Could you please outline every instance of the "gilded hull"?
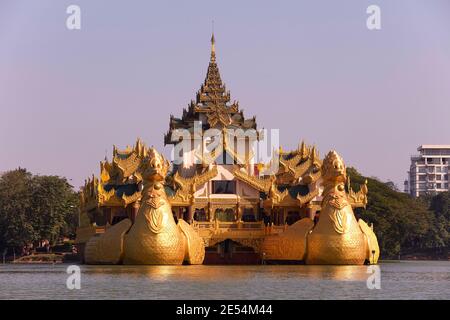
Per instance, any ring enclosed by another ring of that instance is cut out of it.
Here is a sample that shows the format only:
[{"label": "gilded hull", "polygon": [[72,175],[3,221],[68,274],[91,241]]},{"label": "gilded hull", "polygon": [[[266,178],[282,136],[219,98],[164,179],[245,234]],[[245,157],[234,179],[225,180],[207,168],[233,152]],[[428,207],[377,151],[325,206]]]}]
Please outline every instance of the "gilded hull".
[{"label": "gilded hull", "polygon": [[261,251],[265,260],[301,261],[305,259],[308,232],[312,229],[314,225],[311,219],[307,218],[304,218],[288,227],[286,231],[280,234],[266,236],[262,244]]},{"label": "gilded hull", "polygon": [[364,235],[362,234],[349,234],[344,236],[340,235],[329,235],[311,234],[308,238],[308,254],[306,262],[307,264],[350,265],[359,265],[364,264],[365,258],[365,253],[366,241]]},{"label": "gilded hull", "polygon": [[170,205],[166,202],[156,209],[145,203],[142,205],[133,226],[125,237],[125,244],[124,249],[125,253],[124,260],[124,264],[170,265],[179,265],[183,263],[185,252],[185,240],[174,220],[171,213]]},{"label": "gilded hull", "polygon": [[367,244],[366,258],[370,263],[371,264],[377,264],[379,258],[380,252],[378,243],[377,238],[371,227],[369,227],[365,221],[359,218],[358,222],[362,231],[366,237],[368,246]]},{"label": "gilded hull", "polygon": [[88,264],[118,264],[122,262],[123,256],[123,239],[126,232],[130,229],[131,223],[130,219],[125,219],[117,224],[107,229],[105,233],[99,236],[94,236],[87,242],[85,250],[85,262]]},{"label": "gilded hull", "polygon": [[307,241],[307,255],[306,264],[312,264],[361,265],[366,261],[367,241],[357,222],[350,205],[348,205],[339,210],[329,205],[321,212],[318,224],[309,235]]},{"label": "gilded hull", "polygon": [[185,253],[184,262],[191,265],[198,264],[202,264],[204,260],[205,256],[205,247],[203,239],[199,236],[197,232],[185,221],[180,219],[178,223],[178,227],[179,227],[185,239]]}]

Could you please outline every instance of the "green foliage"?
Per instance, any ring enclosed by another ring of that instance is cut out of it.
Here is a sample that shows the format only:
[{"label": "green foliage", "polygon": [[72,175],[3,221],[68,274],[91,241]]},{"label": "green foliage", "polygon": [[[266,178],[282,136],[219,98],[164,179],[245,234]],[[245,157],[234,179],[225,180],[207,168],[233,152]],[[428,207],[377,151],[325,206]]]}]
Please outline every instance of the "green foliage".
[{"label": "green foliage", "polygon": [[367,209],[356,209],[356,214],[368,223],[372,223],[379,242],[382,256],[386,258],[391,258],[406,253],[424,249],[434,249],[439,250],[450,245],[449,232],[450,222],[450,193],[439,194],[433,197],[419,198],[414,198],[407,194],[399,192],[393,189],[390,183],[385,183],[373,178],[365,178],[353,168],[348,168],[348,174],[351,178],[352,188],[357,191],[360,185],[367,179],[369,191]]},{"label": "green foliage", "polygon": [[53,243],[61,236],[70,236],[75,233],[78,201],[77,195],[65,178],[54,176],[34,176],[22,168],[4,173],[0,177],[0,248],[12,247],[19,248],[26,244],[36,241],[46,239]]},{"label": "green foliage", "polygon": [[450,219],[450,192],[443,192],[445,193],[440,193],[430,199],[430,209],[431,209],[435,212],[438,217],[443,217],[448,220]]},{"label": "green foliage", "polygon": [[7,172],[0,177],[0,247],[18,247],[36,239],[38,235],[33,225],[34,218],[31,209],[32,203],[30,193],[30,187],[32,183],[32,175],[24,169],[18,169],[18,170]]}]

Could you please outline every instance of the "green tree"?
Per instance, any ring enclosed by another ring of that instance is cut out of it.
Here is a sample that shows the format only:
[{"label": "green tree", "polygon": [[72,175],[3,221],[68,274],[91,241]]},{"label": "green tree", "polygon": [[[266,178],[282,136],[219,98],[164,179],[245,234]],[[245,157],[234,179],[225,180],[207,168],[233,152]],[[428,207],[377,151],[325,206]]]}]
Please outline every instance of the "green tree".
[{"label": "green tree", "polygon": [[0,176],[0,248],[19,248],[29,243],[46,239],[54,243],[60,236],[73,236],[77,223],[76,215],[78,208],[78,197],[66,179],[56,176],[35,176],[23,169],[19,169],[7,172]]},{"label": "green tree", "polygon": [[369,188],[368,203],[366,209],[357,209],[356,213],[367,222],[374,224],[374,230],[378,239],[382,256],[386,258],[390,258],[398,256],[398,254],[411,252],[415,250],[426,249],[434,249],[438,250],[448,244],[448,233],[444,230],[448,229],[448,216],[445,216],[445,209],[441,208],[448,208],[448,204],[444,198],[441,200],[434,200],[432,207],[436,207],[442,218],[439,218],[430,208],[429,200],[422,198],[413,198],[407,194],[399,192],[393,189],[391,184],[382,182],[375,178],[368,178],[363,176],[353,168],[348,168],[348,174],[351,178],[353,190],[358,190],[359,186],[367,179]]},{"label": "green tree", "polygon": [[76,207],[78,198],[65,178],[61,178],[57,176],[36,176],[33,178],[32,193],[32,199],[31,201],[33,210],[34,224],[35,228],[38,233],[40,239],[48,239],[52,244],[60,237],[66,235],[74,234],[73,225],[67,225],[74,222],[70,218],[76,211]]},{"label": "green tree", "polygon": [[435,196],[426,198],[430,204],[430,210],[434,211],[435,219],[435,223],[434,227],[437,234],[439,234],[440,240],[440,246],[450,247],[450,192],[443,192],[435,195]]},{"label": "green tree", "polygon": [[24,169],[20,168],[16,170],[4,173],[0,178],[0,247],[19,247],[37,239],[37,234],[33,224],[33,220],[31,198],[32,175]]},{"label": "green tree", "polygon": [[450,219],[450,192],[444,192],[437,194],[431,198],[430,203],[430,209],[434,211],[435,212],[437,216],[443,216],[447,219]]}]

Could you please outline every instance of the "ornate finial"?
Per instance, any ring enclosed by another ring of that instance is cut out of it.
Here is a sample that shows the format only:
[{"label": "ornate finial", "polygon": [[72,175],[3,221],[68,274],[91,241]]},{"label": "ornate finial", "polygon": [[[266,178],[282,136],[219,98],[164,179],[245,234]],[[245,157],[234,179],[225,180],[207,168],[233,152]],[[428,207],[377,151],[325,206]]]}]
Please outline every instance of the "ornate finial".
[{"label": "ornate finial", "polygon": [[211,46],[211,62],[215,62],[216,57],[215,56],[215,45],[214,28],[214,21],[212,21],[212,27],[213,31],[212,29]]},{"label": "ornate finial", "polygon": [[304,159],[308,157],[308,150],[307,146],[304,141],[303,139],[300,146],[300,149],[301,157]]},{"label": "ornate finial", "polygon": [[319,154],[317,149],[315,145],[314,145],[311,151],[311,159],[313,163],[314,163],[318,162],[319,158]]},{"label": "ornate finial", "polygon": [[315,161],[316,151],[316,147],[314,144],[310,150],[310,152],[309,156],[313,163]]},{"label": "ornate finial", "polygon": [[143,145],[142,140],[138,137],[136,141],[135,150],[135,151],[138,155],[138,156],[142,157],[143,153],[144,146]]}]

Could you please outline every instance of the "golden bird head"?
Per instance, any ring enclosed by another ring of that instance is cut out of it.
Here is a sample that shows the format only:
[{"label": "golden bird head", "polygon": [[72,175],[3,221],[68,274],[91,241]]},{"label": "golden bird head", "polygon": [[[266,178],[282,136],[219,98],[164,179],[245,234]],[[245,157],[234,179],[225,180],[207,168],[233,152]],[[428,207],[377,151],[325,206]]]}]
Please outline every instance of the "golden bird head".
[{"label": "golden bird head", "polygon": [[347,178],[346,177],[346,167],[342,158],[336,151],[333,150],[328,153],[323,162],[322,169],[322,176],[324,180],[340,182],[345,182]]},{"label": "golden bird head", "polygon": [[170,165],[168,161],[154,148],[149,148],[147,155],[143,161],[142,174],[143,179],[150,181],[160,181],[164,180],[167,174]]}]

